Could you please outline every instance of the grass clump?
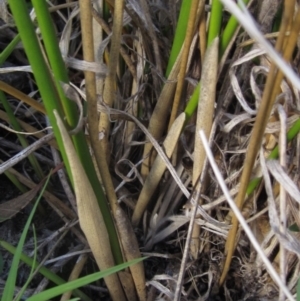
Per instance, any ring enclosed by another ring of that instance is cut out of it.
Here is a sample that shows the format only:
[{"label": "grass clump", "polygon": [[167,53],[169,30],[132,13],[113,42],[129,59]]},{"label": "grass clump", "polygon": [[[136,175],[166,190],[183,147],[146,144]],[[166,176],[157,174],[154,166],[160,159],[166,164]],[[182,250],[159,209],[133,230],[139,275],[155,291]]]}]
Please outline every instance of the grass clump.
[{"label": "grass clump", "polygon": [[[288,227],[300,225],[298,214],[298,144],[294,141],[299,132],[298,99],[299,78],[293,71],[299,60],[298,38],[300,14],[296,1],[238,1],[221,0],[165,1],[96,1],[63,2],[32,0],[32,2],[10,0],[2,13],[0,63],[13,64],[14,68],[2,66],[1,70],[5,74],[0,82],[0,111],[4,148],[1,154],[1,171],[13,184],[14,195],[7,194],[0,204],[1,229],[10,229],[23,214],[25,231],[15,231],[13,241],[4,236],[1,242],[3,252],[3,300],[20,299],[22,295],[30,300],[46,300],[61,295],[61,300],[68,300],[72,295],[83,300],[149,300],[161,298],[194,300],[215,298],[240,300],[291,299],[296,290],[299,272],[297,240]],[[241,226],[221,190],[222,178],[255,237]],[[206,158],[206,147],[198,132],[204,131],[219,169],[216,176]],[[33,219],[38,201],[31,205],[45,176],[53,167],[51,178]],[[11,71],[17,76],[26,72],[27,80],[19,86],[8,77]],[[50,281],[56,286],[52,289],[45,284],[40,295],[33,295],[37,285]],[[25,234],[32,218],[36,225],[26,245]],[[8,269],[9,253],[14,253],[13,269]],[[19,265],[20,260],[31,266],[31,271]],[[30,284],[20,276],[22,268]],[[142,263],[141,252],[150,257]],[[24,203],[16,194],[22,192]],[[11,245],[19,242],[17,249]],[[70,252],[68,259],[61,259]],[[93,280],[98,285],[89,285]]]}]

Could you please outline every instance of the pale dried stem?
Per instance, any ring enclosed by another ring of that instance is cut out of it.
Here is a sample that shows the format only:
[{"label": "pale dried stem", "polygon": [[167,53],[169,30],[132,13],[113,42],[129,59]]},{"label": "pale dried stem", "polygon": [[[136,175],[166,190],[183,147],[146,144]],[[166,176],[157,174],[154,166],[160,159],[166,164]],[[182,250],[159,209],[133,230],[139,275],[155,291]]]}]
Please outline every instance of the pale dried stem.
[{"label": "pale dried stem", "polygon": [[[280,139],[279,143],[280,151],[280,163],[283,168],[286,168],[286,150],[287,146],[286,137],[286,114],[282,106],[279,104],[278,109],[279,117],[281,122]],[[279,228],[281,233],[285,235],[287,223],[287,211],[288,211],[286,198],[287,196],[285,188],[280,184],[280,224]],[[286,284],[286,276],[287,270],[286,255],[285,246],[282,244],[280,244],[280,274],[282,283]],[[285,296],[281,288],[280,290],[279,301],[285,301]]]}]

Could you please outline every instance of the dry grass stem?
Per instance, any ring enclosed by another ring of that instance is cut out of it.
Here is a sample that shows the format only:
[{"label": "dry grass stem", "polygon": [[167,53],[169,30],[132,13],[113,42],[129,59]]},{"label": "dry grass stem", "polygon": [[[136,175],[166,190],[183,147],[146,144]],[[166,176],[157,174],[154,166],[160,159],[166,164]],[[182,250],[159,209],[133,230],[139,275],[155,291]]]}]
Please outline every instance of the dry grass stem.
[{"label": "dry grass stem", "polygon": [[[115,2],[114,9],[114,17],[111,42],[109,59],[108,66],[108,74],[105,80],[105,84],[103,94],[103,99],[106,104],[111,108],[116,100],[116,78],[120,47],[121,41],[121,37],[123,21],[124,0],[120,0]],[[108,137],[110,133],[110,123],[107,114],[101,114],[100,117],[98,128],[102,137],[101,141],[102,151],[108,156],[107,159],[109,162],[109,154]]]}]

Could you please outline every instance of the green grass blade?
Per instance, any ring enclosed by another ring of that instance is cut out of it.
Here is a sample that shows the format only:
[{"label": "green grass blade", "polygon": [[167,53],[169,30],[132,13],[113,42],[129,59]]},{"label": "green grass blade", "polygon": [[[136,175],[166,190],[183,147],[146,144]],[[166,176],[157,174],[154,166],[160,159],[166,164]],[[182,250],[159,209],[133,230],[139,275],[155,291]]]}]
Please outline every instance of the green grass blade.
[{"label": "green grass blade", "polygon": [[186,119],[189,120],[192,115],[195,111],[197,107],[199,98],[201,83],[200,81],[199,83],[196,87],[185,109]]},{"label": "green grass blade", "polygon": [[210,19],[208,32],[207,47],[209,47],[212,42],[215,38],[219,36],[221,28],[222,22],[222,12],[223,6],[220,0],[213,0],[212,5],[211,14]]},{"label": "green grass blade", "polygon": [[[39,270],[39,273],[57,285],[60,285],[66,283],[66,281],[57,275],[55,274],[45,267],[41,267]],[[37,268],[39,265],[39,263],[31,258],[24,254],[21,254],[21,255],[20,259],[26,264],[31,267]],[[16,252],[16,248],[10,244],[4,241],[0,241],[0,246],[11,253],[11,254],[15,254]],[[81,300],[86,301],[92,301],[88,296],[79,290],[74,290],[73,293],[74,295],[79,297]]]},{"label": "green grass blade", "polygon": [[[31,272],[30,270],[29,276],[25,283],[21,289],[18,293],[14,301],[18,301],[21,300],[22,296],[27,288],[29,284],[32,279],[32,276],[34,272],[34,265],[31,266]],[[35,228],[33,223],[32,227],[33,229],[34,247],[34,255],[33,260],[36,261],[37,257],[37,240]]]},{"label": "green grass blade", "polygon": [[0,66],[3,62],[7,61],[6,60],[10,55],[20,41],[20,36],[18,33],[13,40],[7,45],[5,49],[1,52],[0,57]]},{"label": "green grass blade", "polygon": [[[37,0],[33,0],[32,3],[35,9],[40,30],[42,35],[45,48],[52,70],[57,90],[59,94],[64,112],[66,116],[69,125],[72,129],[77,125],[78,117],[77,108],[74,102],[68,99],[65,95],[61,86],[60,82],[69,83],[68,73],[61,55],[54,27],[46,1]],[[77,153],[89,179],[97,198],[101,212],[104,218],[105,224],[110,234],[110,242],[112,246],[112,250],[116,263],[122,263],[123,261],[122,255],[117,234],[111,214],[108,204],[97,177],[86,140],[82,130],[78,134],[71,136]],[[45,107],[47,99],[44,99]]]},{"label": "green grass blade", "polygon": [[26,300],[29,301],[41,301],[45,300],[46,301],[51,299],[64,293],[65,292],[73,290],[76,288],[83,286],[108,276],[124,269],[145,259],[146,258],[139,258],[119,265],[106,270],[89,275],[75,280],[45,291],[31,297]]},{"label": "green grass blade", "polygon": [[68,84],[69,82],[68,74],[59,47],[59,42],[57,38],[55,30],[48,7],[46,1],[36,0],[32,0],[32,3],[35,10],[39,27],[43,40],[44,45],[54,77],[57,90],[59,94],[64,113],[65,113],[67,122],[71,128],[75,127],[78,121],[78,116],[76,104],[72,101],[67,98],[61,86],[60,82]]},{"label": "green grass blade", "polygon": [[50,174],[47,180],[34,206],[24,227],[24,228],[14,255],[10,270],[5,286],[1,300],[4,301],[13,300],[15,285],[17,277],[19,263],[22,252],[23,247],[27,234],[30,225],[38,204],[44,192],[50,178]]},{"label": "green grass blade", "polygon": [[[238,23],[237,19],[233,16],[231,16],[221,36],[220,43],[220,57],[223,55],[231,40],[239,24]],[[249,2],[249,0],[243,0],[243,1],[246,6]]]},{"label": "green grass blade", "polygon": [[38,40],[36,36],[34,27],[28,13],[26,4],[23,0],[17,1],[10,0],[8,1],[24,47],[27,56],[33,71],[35,79],[39,88],[40,93],[45,105],[49,119],[51,124],[65,164],[70,175],[70,170],[62,139],[59,131],[57,127],[53,111],[55,109],[63,116],[58,94],[56,89],[50,72],[42,54]]},{"label": "green grass blade", "polygon": [[192,1],[188,0],[183,0],[181,6],[177,24],[175,34],[171,51],[165,75],[167,79],[169,75],[177,58],[185,39],[186,31],[190,12],[191,4]]},{"label": "green grass blade", "polygon": [[247,188],[246,195],[249,195],[247,196],[251,195],[256,188],[260,183],[262,179],[263,178],[253,178],[249,183]]}]

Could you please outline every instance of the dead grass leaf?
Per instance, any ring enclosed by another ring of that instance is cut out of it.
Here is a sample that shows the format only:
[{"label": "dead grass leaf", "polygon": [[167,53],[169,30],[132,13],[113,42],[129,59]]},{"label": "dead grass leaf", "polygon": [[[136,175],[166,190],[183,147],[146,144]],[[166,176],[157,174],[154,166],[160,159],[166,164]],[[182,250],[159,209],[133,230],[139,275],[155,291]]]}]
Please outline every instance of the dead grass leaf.
[{"label": "dead grass leaf", "polygon": [[35,197],[41,187],[40,185],[36,185],[36,187],[25,193],[19,196],[1,204],[0,205],[0,222],[2,222],[6,220],[11,218],[19,212],[31,202]]},{"label": "dead grass leaf", "polygon": [[[196,132],[197,134],[202,129],[209,138],[213,122],[216,91],[218,68],[219,38],[215,38],[214,40],[207,50],[204,60],[201,81],[201,88],[197,113]],[[204,148],[199,136],[196,134],[195,137],[194,156],[193,175],[192,182],[194,186],[198,187],[197,182],[202,172],[206,156]],[[198,258],[199,244],[200,225],[195,224],[193,229],[190,247],[193,258]]]},{"label": "dead grass leaf", "polygon": [[[60,131],[64,141],[67,154],[70,164],[74,185],[77,202],[79,221],[81,227],[87,239],[98,266],[101,270],[106,269],[115,265],[110,245],[108,233],[95,195],[90,183],[80,162],[70,138],[57,112],[54,111]],[[117,301],[122,300],[126,300],[117,274],[113,274],[105,278],[105,280],[113,300]]]}]

